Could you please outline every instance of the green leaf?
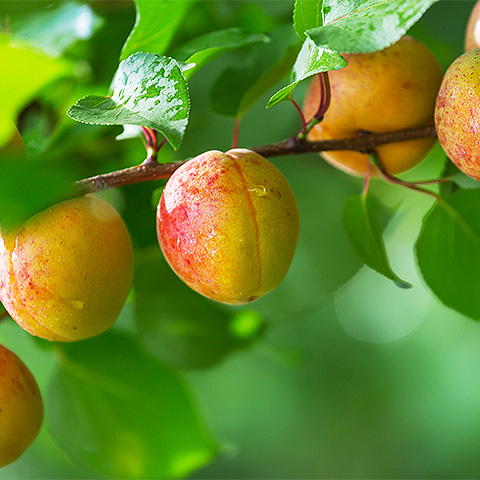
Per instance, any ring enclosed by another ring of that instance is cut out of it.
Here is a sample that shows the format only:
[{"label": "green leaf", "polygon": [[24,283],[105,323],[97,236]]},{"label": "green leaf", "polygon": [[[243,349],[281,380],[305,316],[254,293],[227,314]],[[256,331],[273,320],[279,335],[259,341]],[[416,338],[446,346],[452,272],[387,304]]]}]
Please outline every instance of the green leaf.
[{"label": "green leaf", "polygon": [[480,182],[467,175],[457,168],[453,162],[447,157],[446,160],[444,169],[441,176],[450,180],[450,182],[440,183],[440,193],[444,196],[449,195],[460,188],[470,189],[473,188],[480,188]]},{"label": "green leaf", "polygon": [[315,42],[318,47],[331,49],[344,53],[359,53],[372,52],[386,48],[400,39],[407,31],[412,26],[418,21],[428,8],[439,0],[346,0],[342,2],[334,0],[324,0],[323,4],[324,20],[323,26],[308,30],[307,35]]},{"label": "green leaf", "polygon": [[410,288],[412,285],[400,279],[393,271],[390,266],[385,249],[379,224],[376,206],[370,195],[356,195],[348,198],[345,203],[342,213],[342,222],[348,237],[353,246],[364,262],[371,268],[375,270],[382,275],[394,281],[396,285],[402,288]]},{"label": "green leaf", "polygon": [[260,338],[265,329],[265,324],[261,316],[251,310],[235,312],[203,297],[186,286],[173,272],[164,259],[159,248],[155,248],[136,263],[134,282],[136,301],[137,320],[141,341],[150,353],[162,361],[177,368],[203,368],[217,363],[234,351],[246,348]]},{"label": "green leaf", "polygon": [[436,296],[447,306],[454,309],[463,314],[476,320],[480,319],[480,253],[480,189],[460,189],[451,195],[436,202],[424,219],[420,235],[416,244],[416,254],[419,267],[425,281]]},{"label": "green leaf", "polygon": [[75,2],[65,2],[52,9],[48,9],[23,17],[12,25],[12,35],[14,40],[27,44],[52,56],[60,56],[79,40],[87,40],[95,33],[102,24],[102,19],[86,4]]},{"label": "green leaf", "polygon": [[276,63],[272,66],[252,85],[248,89],[241,98],[236,116],[240,120],[250,108],[254,106],[259,99],[271,88],[277,84],[292,68],[300,48],[300,44],[296,44],[288,47],[283,57]]},{"label": "green leaf", "polygon": [[323,25],[324,18],[323,5],[325,0],[296,0],[294,10],[294,15],[293,17],[295,30],[302,41],[306,40],[307,37],[305,33],[306,31]]},{"label": "green leaf", "polygon": [[14,126],[11,119],[15,118],[22,107],[32,100],[36,93],[50,83],[62,77],[73,75],[73,65],[59,58],[53,58],[25,49],[12,46],[6,36],[0,34],[0,57],[2,61],[2,74],[0,82],[0,103],[2,107],[0,111],[0,145],[4,144],[14,132]]},{"label": "green leaf", "polygon": [[337,53],[331,50],[320,48],[315,45],[311,39],[307,38],[303,45],[294,65],[293,70],[293,82],[280,90],[271,97],[267,105],[268,108],[282,102],[290,99],[293,91],[299,82],[321,72],[340,69],[347,65],[346,60]]},{"label": "green leaf", "polygon": [[174,149],[178,148],[182,141],[184,132],[188,122],[189,106],[188,87],[178,64],[174,59],[153,54],[137,53],[121,62],[115,77],[113,87],[114,91],[112,97],[94,96],[86,96],[69,109],[68,114],[71,118],[84,123],[103,125],[138,125],[152,128],[159,131],[163,134]]},{"label": "green leaf", "polygon": [[201,423],[186,386],[177,374],[145,354],[133,339],[125,335],[108,332],[96,338],[59,347],[60,363],[49,389],[46,404],[46,421],[53,438],[73,460],[108,478],[181,478],[210,462],[217,453],[217,448]]},{"label": "green leaf", "polygon": [[230,28],[220,31],[212,32],[192,40],[175,50],[172,54],[173,57],[185,63],[188,68],[184,69],[184,75],[188,79],[196,72],[205,65],[223,54],[244,46],[255,43],[271,41],[266,34],[246,32],[238,28]]},{"label": "green leaf", "polygon": [[194,0],[158,0],[154,1],[148,0],[135,0],[136,10],[137,12],[135,25],[122,50],[121,59],[125,59],[131,55],[140,51],[161,54],[165,53],[175,33],[180,27],[184,17]]}]

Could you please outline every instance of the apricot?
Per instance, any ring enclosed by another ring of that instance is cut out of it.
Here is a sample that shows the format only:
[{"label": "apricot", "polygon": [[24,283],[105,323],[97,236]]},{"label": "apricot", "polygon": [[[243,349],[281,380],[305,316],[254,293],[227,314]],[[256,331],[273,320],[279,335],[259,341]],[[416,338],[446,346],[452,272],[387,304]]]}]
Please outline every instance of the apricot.
[{"label": "apricot", "polygon": [[0,299],[11,317],[23,328],[32,334],[49,340],[64,341],[80,340],[100,334],[112,325],[120,313],[130,289],[133,269],[133,256],[130,236],[122,219],[112,206],[98,196],[88,196],[61,202],[33,216],[16,232],[0,231]]},{"label": "apricot", "polygon": [[[311,141],[352,137],[363,131],[380,133],[433,124],[433,115],[436,97],[442,78],[442,73],[440,65],[429,49],[412,37],[404,36],[396,43],[381,51],[365,54],[349,54],[343,55],[348,62],[347,68],[329,72],[331,88],[331,102],[322,122],[315,126],[308,136]],[[408,170],[420,161],[434,144],[435,139],[420,139],[378,146],[376,150],[381,162],[389,173],[394,174]],[[368,163],[368,155],[352,151],[331,151],[321,155],[335,167],[354,175],[365,175]],[[314,78],[305,99],[304,108],[305,115],[309,120],[316,112],[319,105],[319,79]]]},{"label": "apricot", "polygon": [[446,71],[437,99],[435,113],[435,122],[439,141],[446,154],[461,171],[475,179],[480,180],[480,145],[478,140],[480,131],[479,115],[480,107],[480,49],[475,49],[467,52],[456,59]]},{"label": "apricot", "polygon": [[159,243],[167,261],[178,276],[195,291],[215,301],[230,304],[248,303],[274,289],[284,279],[293,258],[299,234],[299,213],[294,195],[286,179],[280,171],[263,157],[252,151],[244,149],[235,149],[227,152],[211,151],[202,154],[182,165],[170,178],[163,192],[157,211],[157,228]]},{"label": "apricot", "polygon": [[43,418],[43,404],[40,392],[34,377],[21,360],[15,354],[0,344],[0,467],[6,466],[17,459],[35,439],[40,429]]},{"label": "apricot", "polygon": [[467,51],[478,48],[480,47],[480,1],[477,1],[472,10],[468,21],[466,30],[465,39],[465,51]]}]

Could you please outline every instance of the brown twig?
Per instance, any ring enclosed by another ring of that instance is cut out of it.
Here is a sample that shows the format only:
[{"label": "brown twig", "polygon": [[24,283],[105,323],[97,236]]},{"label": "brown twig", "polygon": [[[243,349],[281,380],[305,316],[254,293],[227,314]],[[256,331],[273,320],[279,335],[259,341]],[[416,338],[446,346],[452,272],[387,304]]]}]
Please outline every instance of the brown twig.
[{"label": "brown twig", "polygon": [[[267,158],[272,157],[338,150],[350,150],[365,153],[373,151],[376,146],[391,143],[424,138],[436,138],[435,126],[428,126],[384,133],[363,133],[351,138],[319,141],[313,142],[300,140],[296,137],[292,137],[281,142],[274,144],[250,148],[253,151]],[[147,181],[169,178],[175,170],[186,162],[180,161],[160,164],[148,158],[140,165],[121,170],[84,179],[76,183],[80,193],[91,193],[111,188]]]}]

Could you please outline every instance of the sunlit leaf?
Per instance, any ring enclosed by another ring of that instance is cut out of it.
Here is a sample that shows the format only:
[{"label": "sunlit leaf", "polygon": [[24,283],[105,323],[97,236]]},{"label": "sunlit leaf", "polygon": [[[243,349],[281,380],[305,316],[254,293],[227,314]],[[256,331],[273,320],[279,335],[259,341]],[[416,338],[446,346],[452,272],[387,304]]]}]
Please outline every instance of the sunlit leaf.
[{"label": "sunlit leaf", "polygon": [[108,97],[100,96],[86,96],[69,109],[68,114],[71,118],[85,123],[107,125],[138,125],[152,128],[161,132],[176,150],[180,145],[188,122],[189,106],[188,87],[177,62],[171,58],[153,54],[137,53],[122,61],[115,76],[113,87],[113,95]]},{"label": "sunlit leaf", "polygon": [[324,0],[296,0],[294,10],[294,15],[293,17],[295,30],[300,39],[303,41],[307,38],[305,32],[310,29],[318,27],[323,25],[324,14],[323,9]]},{"label": "sunlit leaf", "polygon": [[280,90],[271,97],[267,105],[268,108],[281,102],[290,99],[293,91],[298,84],[303,80],[322,72],[344,68],[347,64],[346,60],[336,52],[327,49],[319,48],[315,45],[311,39],[307,38],[303,45],[294,65],[293,70],[293,81],[288,85]]},{"label": "sunlit leaf", "polygon": [[13,39],[23,44],[27,44],[52,56],[60,56],[79,40],[88,40],[102,24],[102,19],[86,4],[75,2],[59,3],[55,8],[49,8],[21,18],[12,24]]},{"label": "sunlit leaf", "polygon": [[2,74],[0,80],[0,103],[2,107],[0,113],[0,147],[14,132],[14,127],[11,119],[14,119],[22,107],[31,100],[38,91],[56,79],[73,74],[73,65],[59,58],[53,58],[28,50],[12,46],[6,36],[0,34],[0,57],[2,61]]},{"label": "sunlit leaf", "polygon": [[181,27],[181,23],[190,6],[194,3],[194,0],[135,0],[137,13],[135,25],[122,50],[121,59],[125,59],[131,55],[140,51],[159,54],[165,53],[176,31]]},{"label": "sunlit leaf", "polygon": [[398,41],[402,35],[406,33],[408,29],[418,21],[428,8],[439,0],[347,0],[340,2],[333,0],[323,0],[323,12],[324,18],[323,25],[316,28],[309,29],[306,33],[316,44],[320,48],[332,49],[344,53],[356,53],[371,52],[383,49]]},{"label": "sunlit leaf", "polygon": [[48,427],[55,440],[74,461],[90,468],[98,474],[112,478],[178,478],[183,477],[211,461],[217,453],[217,447],[201,423],[189,392],[178,374],[146,355],[133,339],[125,335],[106,333],[100,337],[59,347],[60,359],[59,367],[51,383],[46,402]]}]

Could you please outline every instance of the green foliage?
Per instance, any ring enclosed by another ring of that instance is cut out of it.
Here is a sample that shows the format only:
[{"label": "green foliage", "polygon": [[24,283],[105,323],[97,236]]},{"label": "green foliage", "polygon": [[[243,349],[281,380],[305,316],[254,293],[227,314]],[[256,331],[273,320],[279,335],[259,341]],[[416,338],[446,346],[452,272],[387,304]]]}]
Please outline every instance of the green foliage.
[{"label": "green foliage", "polygon": [[238,48],[251,44],[269,41],[269,37],[263,34],[246,32],[238,28],[232,28],[224,30],[213,32],[194,39],[188,42],[173,52],[171,56],[185,63],[184,74],[187,80],[197,71],[209,62],[222,55]]},{"label": "green foliage", "polygon": [[2,82],[0,92],[0,103],[2,107],[0,114],[0,146],[11,136],[14,130],[12,120],[28,102],[32,100],[33,96],[48,84],[60,78],[73,74],[73,65],[64,59],[51,57],[12,45],[7,37],[0,34],[0,54],[3,64]]},{"label": "green foliage", "polygon": [[480,265],[480,189],[462,189],[444,199],[438,200],[424,220],[421,232],[416,245],[416,252],[420,269],[425,281],[438,298],[446,305],[474,319],[480,319],[480,298],[478,294],[480,283],[478,272]]},{"label": "green foliage", "polygon": [[387,1],[369,0],[349,0],[342,2],[331,0],[324,0],[323,5],[324,20],[322,26],[308,30],[307,35],[321,48],[328,48],[345,53],[362,53],[380,50],[396,42],[411,26],[415,24],[430,6],[438,0],[391,0]]},{"label": "green foliage", "polygon": [[152,2],[151,0],[135,0],[137,12],[137,16],[135,25],[122,50],[121,59],[125,59],[131,55],[139,51],[160,54],[165,53],[177,29],[179,29],[182,21],[188,10],[194,2],[194,0],[157,0]]},{"label": "green foliage", "polygon": [[345,67],[347,64],[346,60],[337,53],[331,50],[317,47],[311,39],[307,38],[304,43],[299,53],[294,65],[292,74],[293,80],[291,83],[280,90],[271,97],[267,105],[267,108],[286,100],[290,99],[293,91],[300,82],[316,74],[327,71],[339,69]]},{"label": "green foliage", "polygon": [[[22,44],[26,44],[51,56],[60,56],[67,51],[79,40],[88,40],[101,26],[102,20],[88,5],[77,2],[65,2],[52,9],[34,13],[14,22],[12,26],[12,34],[15,40]],[[49,34],[45,35],[46,30]]]},{"label": "green foliage", "polygon": [[[178,374],[155,361],[143,352],[134,339],[123,335],[108,333],[94,339],[58,347],[60,358],[59,366],[52,379],[47,398],[47,415],[48,427],[54,438],[73,458],[101,475],[119,478],[180,478],[210,461],[217,453],[218,449],[199,420],[188,391]],[[99,362],[99,351],[103,359]]]},{"label": "green foliage", "polygon": [[161,132],[176,150],[180,145],[188,122],[189,102],[188,87],[178,64],[174,59],[153,54],[137,53],[120,63],[113,85],[113,95],[108,97],[96,96],[87,96],[80,100],[68,110],[68,115],[74,119],[86,123],[101,125],[138,125],[152,128]]},{"label": "green foliage", "polygon": [[386,277],[394,281],[396,285],[402,288],[411,288],[412,285],[400,279],[393,271],[390,266],[386,253],[382,237],[375,203],[371,195],[365,194],[349,197],[345,202],[342,214],[342,221],[350,241],[364,262],[370,267]]},{"label": "green foliage", "polygon": [[[161,257],[155,233],[155,209],[163,182],[145,182],[105,192],[126,221],[136,252],[134,287],[120,318],[109,333],[81,343],[62,345],[31,338],[7,317],[0,324],[0,341],[16,350],[38,379],[45,398],[46,425],[36,443],[14,464],[0,471],[0,478],[128,478],[399,477],[479,477],[478,402],[479,333],[477,325],[464,317],[479,319],[480,186],[448,161],[442,176],[453,181],[440,185],[441,198],[431,208],[431,198],[372,178],[368,195],[359,195],[362,182],[329,167],[315,154],[273,159],[293,187],[300,211],[302,227],[295,259],[285,281],[273,292],[249,305],[234,308],[212,303],[184,286]],[[284,101],[304,92],[306,78],[347,65],[341,52],[366,52],[383,48],[409,32],[433,47],[446,66],[454,57],[470,3],[452,3],[448,20],[435,18],[448,8],[431,0],[298,0],[290,2],[252,1],[135,0],[136,22],[133,2],[42,2],[0,2],[0,18],[10,35],[1,34],[0,146],[10,139],[15,121],[25,142],[26,154],[0,152],[0,225],[15,228],[30,215],[71,194],[75,180],[141,163],[146,153],[138,138],[115,143],[118,126],[148,126],[165,135],[172,148],[162,148],[159,161],[184,160],[210,148],[229,149],[233,119],[241,121],[241,147],[271,143],[297,134],[301,123],[294,108]],[[435,150],[425,163],[405,175],[411,181],[435,178],[443,167],[444,154]],[[217,461],[220,440],[231,442],[231,454]],[[395,212],[384,230],[380,204]],[[79,124],[66,117],[67,107],[83,96],[68,112]],[[346,451],[357,452],[352,461],[345,462]],[[424,217],[415,250],[417,266],[411,253]],[[112,97],[103,96],[114,78]],[[83,17],[85,30],[76,28]]]}]

